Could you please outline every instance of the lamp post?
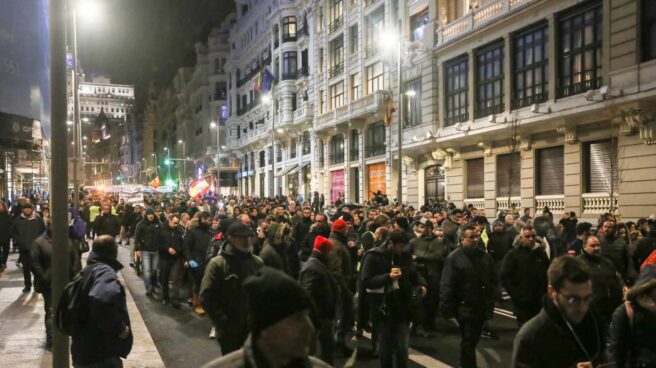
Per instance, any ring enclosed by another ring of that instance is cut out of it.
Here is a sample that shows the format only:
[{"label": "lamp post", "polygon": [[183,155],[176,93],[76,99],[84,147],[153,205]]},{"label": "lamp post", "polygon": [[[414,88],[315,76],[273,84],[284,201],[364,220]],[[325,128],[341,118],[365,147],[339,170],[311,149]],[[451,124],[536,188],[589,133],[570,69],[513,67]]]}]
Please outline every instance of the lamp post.
[{"label": "lamp post", "polygon": [[170,151],[168,147],[164,147],[163,150],[167,152],[167,158],[166,162],[168,175],[167,177],[167,181],[170,181],[171,177],[170,166],[171,166],[170,155]]},{"label": "lamp post", "polygon": [[216,160],[215,158],[216,166],[217,176],[215,188],[215,194],[219,191],[220,185],[220,130],[219,126],[216,122],[212,121],[210,124],[210,128],[216,130]]},{"label": "lamp post", "polygon": [[272,172],[270,180],[270,196],[271,198],[275,197],[275,166],[276,162],[275,149],[275,108],[273,100],[273,96],[274,92],[275,84],[273,84],[270,94],[262,96],[262,103],[271,105],[271,110],[270,114],[271,118],[271,152]]},{"label": "lamp post", "polygon": [[155,153],[151,153],[151,157],[153,157],[153,165],[154,163],[156,177],[158,177],[158,167],[157,154]]},{"label": "lamp post", "polygon": [[185,186],[186,186],[187,175],[186,174],[186,142],[182,140],[179,140],[178,143],[182,145],[182,154],[183,162],[182,160],[183,166],[183,177],[184,181],[180,180],[180,182],[184,182]]}]

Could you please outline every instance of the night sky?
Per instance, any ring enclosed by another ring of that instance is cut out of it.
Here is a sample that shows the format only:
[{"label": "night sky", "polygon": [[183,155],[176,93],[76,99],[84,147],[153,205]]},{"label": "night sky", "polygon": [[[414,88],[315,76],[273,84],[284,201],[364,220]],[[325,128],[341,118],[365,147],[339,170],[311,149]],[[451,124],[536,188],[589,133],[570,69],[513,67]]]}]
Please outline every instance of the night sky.
[{"label": "night sky", "polygon": [[78,26],[78,49],[81,66],[87,75],[101,74],[110,77],[113,83],[135,84],[137,112],[141,112],[144,108],[148,85],[153,81],[161,86],[168,85],[177,69],[182,66],[192,66],[196,62],[193,46],[196,41],[207,41],[207,36],[212,27],[220,25],[225,16],[234,10],[233,0],[94,0],[100,2],[102,9],[99,20],[91,21],[82,14]]}]

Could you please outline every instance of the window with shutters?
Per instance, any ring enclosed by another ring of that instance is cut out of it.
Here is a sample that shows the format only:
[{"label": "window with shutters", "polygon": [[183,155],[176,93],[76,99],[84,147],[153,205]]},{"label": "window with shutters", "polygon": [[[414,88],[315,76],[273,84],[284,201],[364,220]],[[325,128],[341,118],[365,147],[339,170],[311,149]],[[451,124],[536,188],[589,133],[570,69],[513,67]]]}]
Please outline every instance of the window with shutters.
[{"label": "window with shutters", "polygon": [[445,64],[444,71],[445,95],[445,125],[448,126],[460,122],[468,121],[468,55],[462,56]]},{"label": "window with shutters", "polygon": [[564,150],[563,146],[558,146],[556,147],[545,148],[537,151],[537,157],[536,161],[537,165],[537,176],[536,180],[537,186],[537,195],[560,195],[564,194]]},{"label": "window with shutters", "polygon": [[471,159],[466,161],[466,172],[467,176],[466,181],[467,185],[466,192],[467,198],[484,198],[484,158],[478,158],[476,159]]},{"label": "window with shutters", "polygon": [[585,187],[587,193],[610,193],[612,191],[617,192],[618,175],[617,164],[617,143],[610,140],[591,142],[585,144],[584,159],[585,171]]},{"label": "window with shutters", "polygon": [[477,51],[476,54],[477,72],[476,77],[476,118],[483,117],[493,114],[501,113],[504,109],[503,97],[504,93],[503,85],[504,81],[503,61],[504,55],[504,46],[503,41],[486,47]]},{"label": "window with shutters", "polygon": [[601,2],[594,2],[590,4],[559,16],[559,45],[558,49],[560,62],[559,67],[559,97],[565,97],[581,93],[591,89],[599,88],[602,83],[602,45],[603,33],[602,10]]},{"label": "window with shutters", "polygon": [[521,174],[521,158],[519,152],[497,156],[497,166],[496,181],[497,197],[507,198],[509,196],[513,197],[520,196]]}]

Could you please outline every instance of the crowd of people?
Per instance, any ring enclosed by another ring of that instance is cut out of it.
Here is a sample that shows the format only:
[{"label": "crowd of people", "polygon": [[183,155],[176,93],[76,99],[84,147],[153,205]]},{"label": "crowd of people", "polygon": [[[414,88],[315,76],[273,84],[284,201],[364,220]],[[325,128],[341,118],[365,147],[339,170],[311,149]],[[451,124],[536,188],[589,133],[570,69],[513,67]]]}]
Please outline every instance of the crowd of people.
[{"label": "crowd of people", "polygon": [[[528,207],[521,212],[513,205],[490,221],[483,208],[457,208],[453,203],[416,208],[393,203],[377,194],[367,205],[343,204],[328,214],[318,196],[309,200],[285,197],[268,198],[209,196],[191,199],[183,193],[144,195],[144,204],[128,205],[113,194],[87,194],[70,213],[71,276],[81,270],[80,254],[89,251],[88,241],[95,238],[83,274],[97,274],[92,280],[110,277],[95,288],[97,303],[122,297],[115,273],[121,266],[116,259],[117,243],[132,249],[132,264],[142,275],[147,296],[176,309],[188,302],[195,314],[208,316],[215,328],[207,332],[218,341],[221,358],[208,366],[260,366],[254,362],[275,366],[302,363],[311,366],[333,365],[337,356],[352,357],[352,338],[371,332],[371,352],[379,358],[381,367],[407,367],[409,336],[435,337],[438,318],[457,325],[461,334],[460,367],[476,367],[476,348],[480,338],[496,338],[488,322],[505,292],[509,295],[520,330],[515,340],[512,367],[595,367],[608,362],[620,367],[656,367],[656,242],[656,218],[623,223],[613,214],[603,214],[595,224],[579,221],[573,212],[556,219],[547,207],[533,217]],[[33,273],[40,292],[49,297],[49,222],[47,213],[38,216],[28,198],[22,198],[11,208],[0,202],[0,267],[5,267],[11,239],[19,252],[25,278],[25,292],[31,291]],[[124,357],[131,334],[126,309],[110,312],[104,307],[103,333],[111,332],[118,348],[99,355],[102,361]],[[74,364],[77,355],[85,367],[97,362],[89,357],[90,341],[97,341],[85,334],[84,343],[73,344]],[[105,263],[108,267],[89,270],[94,263]],[[110,327],[107,315],[116,318]]]}]

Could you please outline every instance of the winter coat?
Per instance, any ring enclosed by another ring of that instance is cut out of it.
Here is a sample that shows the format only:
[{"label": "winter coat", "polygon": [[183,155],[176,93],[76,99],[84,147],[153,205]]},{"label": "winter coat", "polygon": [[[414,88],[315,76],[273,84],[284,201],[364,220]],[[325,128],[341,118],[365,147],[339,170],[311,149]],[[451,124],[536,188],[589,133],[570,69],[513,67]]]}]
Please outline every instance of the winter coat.
[{"label": "winter coat", "polygon": [[313,223],[311,219],[306,219],[304,218],[295,225],[292,232],[292,238],[294,239],[294,243],[297,244],[300,249],[300,258],[304,263],[309,258],[312,253],[312,247],[305,247],[307,237],[310,232],[310,228]]},{"label": "winter coat", "polygon": [[20,251],[30,251],[33,241],[37,239],[45,230],[45,225],[43,220],[37,215],[34,212],[30,218],[26,218],[22,214],[14,219],[11,232],[11,236],[14,242],[18,247]]},{"label": "winter coat", "polygon": [[[162,225],[156,241],[161,259],[174,260],[182,258],[183,254],[183,234],[180,226],[172,228],[168,225]],[[171,255],[167,249],[172,248],[176,251],[176,255]]]},{"label": "winter coat", "polygon": [[601,245],[601,254],[611,260],[615,265],[616,270],[619,272],[625,282],[631,284],[631,280],[635,279],[636,272],[632,265],[632,260],[629,254],[629,248],[625,241],[619,238],[604,236],[600,239]]},{"label": "winter coat", "polygon": [[547,270],[549,266],[549,260],[543,248],[539,247],[532,249],[526,246],[520,246],[509,251],[503,259],[500,276],[502,284],[511,297],[514,304],[520,307],[540,306],[541,300],[546,293],[548,284],[547,277]]},{"label": "winter coat", "polygon": [[602,322],[589,312],[579,325],[571,325],[581,342],[591,356],[587,357],[585,353],[580,347],[561,314],[550,298],[544,298],[543,308],[538,315],[526,323],[515,336],[511,368],[575,368],[577,363],[592,360],[594,368],[605,361],[604,352],[604,345],[605,327]]},{"label": "winter coat", "polygon": [[340,234],[335,233],[331,233],[329,239],[333,242],[333,247],[329,257],[329,268],[334,278],[340,286],[348,289],[348,285],[350,285],[353,274],[353,262],[351,258],[351,255],[346,244],[347,240],[345,237]]},{"label": "winter coat", "polygon": [[[32,271],[35,277],[35,290],[42,292],[51,289],[51,270],[53,247],[51,237],[46,233],[44,233],[35,240],[32,245]],[[81,270],[81,264],[75,248],[71,239],[68,243],[69,253],[69,278],[71,279]]]},{"label": "winter coat", "polygon": [[337,284],[330,272],[328,268],[328,257],[314,251],[313,253],[304,265],[301,271],[299,280],[301,285],[308,293],[311,297],[316,308],[316,319],[320,320],[333,319],[336,313],[336,306],[339,294]]},{"label": "winter coat", "polygon": [[[373,313],[372,320],[390,320],[394,322],[408,322],[411,318],[411,306],[415,292],[414,288],[420,286],[428,287],[427,283],[415,268],[409,253],[404,253],[400,256],[393,254],[387,242],[379,247],[374,248],[366,252],[363,261],[361,276],[362,287],[367,289]],[[398,289],[393,288],[393,282],[389,275],[393,266],[401,269],[402,276],[398,280]]]},{"label": "winter coat", "polygon": [[184,257],[186,261],[194,260],[201,266],[205,264],[205,257],[212,238],[212,234],[209,229],[209,226],[205,224],[199,224],[198,226],[190,230],[188,230],[184,240],[183,251]]},{"label": "winter coat", "polygon": [[633,264],[637,273],[641,266],[651,253],[656,250],[656,232],[648,234],[649,236],[640,240],[636,243],[634,252],[632,257],[633,259]]},{"label": "winter coat", "polygon": [[263,262],[265,266],[271,267],[281,271],[293,278],[290,269],[290,261],[288,255],[288,249],[287,245],[283,244],[277,245],[273,245],[268,242],[267,243],[262,250],[259,255]]},{"label": "winter coat", "polygon": [[[256,353],[251,337],[249,336],[246,340],[242,348],[212,361],[203,366],[203,368],[264,368],[269,367],[268,363],[262,361],[262,353]],[[330,368],[330,366],[315,357],[310,356],[303,359],[298,359],[291,362],[283,368]]]},{"label": "winter coat", "polygon": [[142,213],[134,213],[134,212],[126,215],[123,220],[122,224],[125,228],[129,238],[134,237],[135,235],[137,225],[143,220],[143,216]]},{"label": "winter coat", "polygon": [[444,239],[446,250],[448,255],[458,247],[458,241],[457,232],[461,225],[453,221],[449,217],[442,222],[442,228],[444,232]]},{"label": "winter coat", "polygon": [[10,243],[13,218],[8,211],[0,212],[0,244],[6,244]]},{"label": "winter coat", "polygon": [[249,252],[245,253],[238,250],[227,241],[219,255],[213,258],[206,267],[199,294],[202,305],[215,326],[219,339],[223,336],[238,336],[245,339],[248,333],[248,329],[246,312],[247,296],[242,287],[243,280],[256,273],[263,265],[263,260]]},{"label": "winter coat", "polygon": [[137,225],[135,233],[135,251],[155,252],[159,250],[158,240],[162,226],[159,220],[155,217],[152,222],[145,218]]},{"label": "winter coat", "polygon": [[593,255],[583,251],[579,258],[585,262],[590,269],[593,289],[593,297],[591,305],[603,322],[610,323],[612,315],[616,308],[622,303],[623,295],[623,282],[616,270],[612,261],[600,255]]},{"label": "winter coat", "polygon": [[513,238],[511,233],[507,231],[499,232],[493,232],[488,233],[489,240],[487,246],[487,251],[491,256],[495,262],[495,264],[501,264],[501,263],[506,255],[512,248],[514,238]]},{"label": "winter coat", "polygon": [[445,318],[474,319],[481,320],[492,319],[497,288],[497,278],[493,268],[493,261],[490,255],[479,248],[467,249],[460,247],[454,251],[447,257],[441,279],[440,290],[441,309]]},{"label": "winter coat", "polygon": [[444,243],[442,239],[438,239],[435,235],[429,234],[431,235],[415,238],[410,241],[410,246],[413,250],[416,257],[415,266],[431,288],[438,288],[443,268],[444,267],[445,255]]},{"label": "winter coat", "polygon": [[95,218],[93,226],[94,231],[96,236],[105,235],[109,235],[115,237],[119,234],[120,230],[120,223],[119,218],[115,214],[111,214],[101,213]]},{"label": "winter coat", "polygon": [[89,365],[115,357],[125,358],[130,353],[133,342],[132,330],[124,340],[119,337],[130,323],[126,302],[125,290],[118,280],[117,271],[123,267],[116,259],[107,259],[97,255],[92,249],[87,260],[87,267],[81,271],[84,279],[83,288],[83,300],[89,308],[89,317],[78,333],[72,336],[71,354],[75,365]]},{"label": "winter coat", "polygon": [[[629,306],[621,305],[614,312],[610,329],[607,346],[608,360],[615,362],[618,368],[632,368],[643,367],[652,368],[656,367],[656,302],[647,295],[656,285],[656,266],[647,266],[641,272],[635,284],[627,293],[626,299]],[[628,313],[629,308],[633,311],[633,317],[631,322]]]}]

